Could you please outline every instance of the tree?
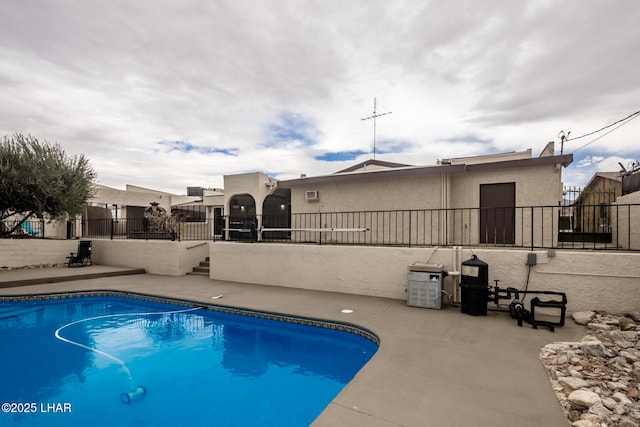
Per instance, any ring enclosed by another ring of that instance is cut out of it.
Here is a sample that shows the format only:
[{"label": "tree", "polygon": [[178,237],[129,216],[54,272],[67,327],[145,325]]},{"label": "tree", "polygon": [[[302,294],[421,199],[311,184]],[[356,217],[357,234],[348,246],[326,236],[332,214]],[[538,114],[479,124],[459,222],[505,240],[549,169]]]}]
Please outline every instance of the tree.
[{"label": "tree", "polygon": [[17,220],[13,226],[0,228],[0,236],[11,234],[26,221],[33,217],[41,218],[45,215],[52,219],[57,219],[66,214],[73,215],[81,213],[84,204],[93,194],[92,182],[97,176],[87,159],[82,155],[68,157],[58,143],[39,142],[37,138],[16,133],[11,136],[4,136],[0,142],[0,221],[15,215]]}]

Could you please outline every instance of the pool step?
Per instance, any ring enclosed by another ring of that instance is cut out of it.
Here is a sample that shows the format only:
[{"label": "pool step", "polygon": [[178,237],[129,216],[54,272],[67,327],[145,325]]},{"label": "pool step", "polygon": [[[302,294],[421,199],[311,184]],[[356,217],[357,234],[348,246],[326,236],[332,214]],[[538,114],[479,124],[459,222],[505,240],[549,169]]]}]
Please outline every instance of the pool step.
[{"label": "pool step", "polygon": [[205,260],[206,261],[201,261],[198,266],[194,267],[192,272],[188,272],[187,274],[192,275],[203,275],[208,277],[210,273],[210,261],[208,256]]}]

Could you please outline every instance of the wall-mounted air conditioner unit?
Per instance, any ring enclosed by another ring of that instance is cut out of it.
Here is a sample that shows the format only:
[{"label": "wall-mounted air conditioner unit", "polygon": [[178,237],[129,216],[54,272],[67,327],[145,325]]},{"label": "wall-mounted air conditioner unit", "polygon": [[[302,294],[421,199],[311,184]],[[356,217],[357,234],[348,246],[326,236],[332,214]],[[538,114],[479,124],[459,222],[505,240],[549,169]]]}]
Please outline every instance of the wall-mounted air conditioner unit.
[{"label": "wall-mounted air conditioner unit", "polygon": [[305,200],[308,201],[317,201],[319,200],[319,196],[318,191],[305,191]]}]

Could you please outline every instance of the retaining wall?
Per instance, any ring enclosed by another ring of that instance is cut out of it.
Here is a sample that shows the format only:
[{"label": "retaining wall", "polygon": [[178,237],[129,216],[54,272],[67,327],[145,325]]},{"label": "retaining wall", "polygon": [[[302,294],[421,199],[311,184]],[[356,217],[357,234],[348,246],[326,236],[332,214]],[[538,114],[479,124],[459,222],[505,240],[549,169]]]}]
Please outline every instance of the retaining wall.
[{"label": "retaining wall", "polygon": [[[92,260],[94,264],[127,267],[144,268],[147,273],[178,276],[189,272],[209,255],[208,242],[191,241],[179,242],[168,241],[120,240],[100,240],[92,239]],[[32,265],[61,264],[65,263],[70,252],[77,252],[78,240],[20,239],[0,239],[0,267],[22,267]]]},{"label": "retaining wall", "polygon": [[[448,272],[459,271],[459,266],[453,267],[453,248],[408,248],[276,244],[256,244],[225,242],[216,242],[210,246],[211,271],[209,276],[214,279],[269,285],[331,291],[401,299],[406,299],[407,266],[413,262],[442,263]],[[612,313],[640,311],[640,253],[599,252],[556,250],[549,255],[548,250],[536,251],[536,265],[527,266],[528,255],[531,251],[516,249],[460,249],[459,259],[464,262],[474,254],[489,265],[489,283],[499,280],[500,288],[512,287],[524,289],[528,277],[528,290],[534,290],[566,292],[568,299],[567,311],[571,312],[585,310],[603,310]],[[452,296],[459,291],[455,277],[445,279],[445,292]]]}]

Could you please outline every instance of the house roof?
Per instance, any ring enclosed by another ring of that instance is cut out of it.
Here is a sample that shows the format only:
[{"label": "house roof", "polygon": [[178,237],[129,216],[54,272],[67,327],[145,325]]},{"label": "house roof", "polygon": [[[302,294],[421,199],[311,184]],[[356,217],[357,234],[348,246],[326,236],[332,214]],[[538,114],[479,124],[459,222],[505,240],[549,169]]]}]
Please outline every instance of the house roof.
[{"label": "house roof", "polygon": [[606,179],[609,179],[621,182],[622,181],[622,177],[620,172],[596,172],[591,180],[591,181],[596,177],[602,177]]},{"label": "house roof", "polygon": [[366,170],[370,166],[376,166],[382,168],[390,168],[407,167],[412,165],[410,165],[390,162],[373,159],[369,159],[362,162],[345,169],[341,170],[335,173],[342,173],[353,172],[359,170]]},{"label": "house roof", "polygon": [[620,172],[596,172],[592,177],[588,183],[583,188],[579,195],[574,202],[574,204],[580,204],[583,199],[585,198],[585,194],[587,194],[591,191],[589,189],[597,178],[601,178],[610,180],[618,182],[622,182],[622,177]]},{"label": "house roof", "polygon": [[560,164],[567,165],[573,162],[573,154],[565,154],[565,155],[530,158],[470,164],[447,164],[432,166],[414,166],[395,164],[391,168],[362,171],[360,164],[333,174],[279,181],[278,187],[287,188],[302,185],[365,179],[436,174],[470,172],[475,171],[496,170],[553,164]]}]

